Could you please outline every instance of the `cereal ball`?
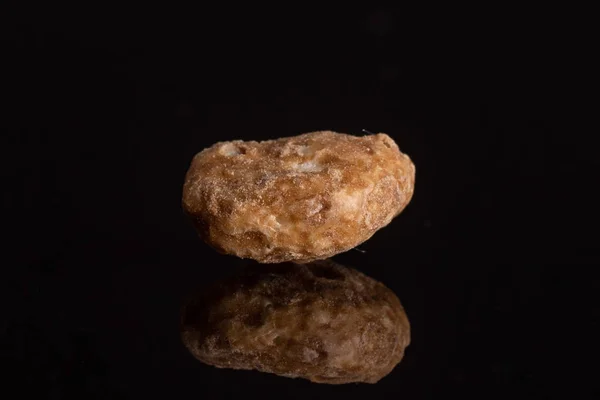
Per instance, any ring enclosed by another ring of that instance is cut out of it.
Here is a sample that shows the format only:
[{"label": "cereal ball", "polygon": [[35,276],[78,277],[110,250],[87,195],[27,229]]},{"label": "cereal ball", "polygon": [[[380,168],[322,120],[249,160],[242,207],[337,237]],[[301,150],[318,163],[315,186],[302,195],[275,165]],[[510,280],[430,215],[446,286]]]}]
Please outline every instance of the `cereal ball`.
[{"label": "cereal ball", "polygon": [[256,260],[261,263],[276,263],[288,261],[305,262],[326,258],[348,250],[367,240],[378,230],[385,226],[407,206],[413,194],[416,168],[408,156],[402,153],[394,141],[386,134],[367,135],[361,137],[327,131],[320,131],[287,138],[258,142],[231,141],[218,143],[195,155],[187,173],[183,191],[183,209],[191,218],[200,236],[219,252]]},{"label": "cereal ball", "polygon": [[192,354],[202,362],[219,368],[252,369],[293,378],[302,378],[319,383],[338,384],[356,382],[375,383],[388,374],[401,360],[410,341],[409,321],[399,300],[389,288],[359,272],[326,260],[309,263],[258,264],[191,297],[183,308],[181,328],[183,342]]}]

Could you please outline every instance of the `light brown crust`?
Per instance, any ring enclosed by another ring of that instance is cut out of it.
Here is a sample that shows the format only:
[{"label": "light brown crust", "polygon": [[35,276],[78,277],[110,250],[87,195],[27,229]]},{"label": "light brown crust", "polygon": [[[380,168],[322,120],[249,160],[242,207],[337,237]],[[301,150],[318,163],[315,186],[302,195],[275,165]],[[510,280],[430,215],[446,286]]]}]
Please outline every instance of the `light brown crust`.
[{"label": "light brown crust", "polygon": [[355,270],[337,265],[328,260],[305,264],[287,263],[276,265],[259,264],[237,275],[196,293],[183,307],[181,329],[183,343],[195,357],[204,363],[220,368],[251,369],[294,378],[302,378],[319,383],[339,384],[355,382],[375,383],[391,372],[403,357],[405,349],[410,344],[410,326],[402,305],[393,292],[382,284]]},{"label": "light brown crust", "polygon": [[350,249],[369,239],[378,230],[385,226],[404,209],[414,193],[415,166],[407,155],[401,153],[395,142],[386,134],[367,135],[361,137],[327,131],[320,131],[282,139],[259,142],[232,141],[216,143],[195,156],[187,173],[183,191],[183,209],[192,219],[201,237],[219,252],[252,259],[262,263],[276,263],[288,261],[306,262],[327,258]]}]

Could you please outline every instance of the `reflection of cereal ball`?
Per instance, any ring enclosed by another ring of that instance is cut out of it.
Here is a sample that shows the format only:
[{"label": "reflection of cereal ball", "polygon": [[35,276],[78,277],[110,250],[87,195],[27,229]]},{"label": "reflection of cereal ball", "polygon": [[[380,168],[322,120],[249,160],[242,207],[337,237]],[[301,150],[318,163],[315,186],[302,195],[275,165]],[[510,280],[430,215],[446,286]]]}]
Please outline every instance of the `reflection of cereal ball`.
[{"label": "reflection of cereal ball", "polygon": [[252,369],[288,377],[309,379],[314,382],[336,384],[355,382],[375,383],[388,374],[401,360],[410,341],[410,326],[402,305],[393,292],[382,284],[353,269],[346,268],[325,260],[306,264],[286,263],[275,265],[259,264],[206,290],[199,291],[183,308],[181,329],[183,342],[192,354],[202,362],[219,368]]},{"label": "reflection of cereal ball", "polygon": [[192,219],[201,237],[220,252],[267,263],[290,261],[306,262],[326,258],[353,248],[366,240],[400,213],[411,199],[414,190],[415,168],[409,157],[401,152],[395,142],[385,133],[360,137],[325,131],[261,142],[232,141],[218,143],[202,151],[195,156],[187,173],[183,193],[183,208]]}]

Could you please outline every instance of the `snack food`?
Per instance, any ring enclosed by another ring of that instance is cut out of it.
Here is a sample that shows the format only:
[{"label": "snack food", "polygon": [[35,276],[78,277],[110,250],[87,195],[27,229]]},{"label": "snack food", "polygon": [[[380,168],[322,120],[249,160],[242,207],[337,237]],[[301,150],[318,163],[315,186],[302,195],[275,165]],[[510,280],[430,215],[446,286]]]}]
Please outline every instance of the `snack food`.
[{"label": "snack food", "polygon": [[183,192],[183,209],[191,218],[200,236],[219,252],[252,259],[262,263],[278,263],[288,261],[306,262],[327,258],[350,249],[369,239],[375,232],[385,226],[407,206],[414,192],[415,168],[409,157],[401,152],[395,142],[386,134],[367,135],[361,137],[327,131],[320,131],[287,138],[258,142],[231,141],[217,143],[195,155],[186,176]]},{"label": "snack food", "polygon": [[183,307],[181,323],[182,340],[191,353],[202,362],[219,368],[252,369],[288,377],[298,377],[321,383],[339,384],[354,382],[375,383],[388,374],[401,360],[410,341],[410,325],[401,303],[389,288],[357,271],[324,260],[310,263],[259,264],[193,295]]}]

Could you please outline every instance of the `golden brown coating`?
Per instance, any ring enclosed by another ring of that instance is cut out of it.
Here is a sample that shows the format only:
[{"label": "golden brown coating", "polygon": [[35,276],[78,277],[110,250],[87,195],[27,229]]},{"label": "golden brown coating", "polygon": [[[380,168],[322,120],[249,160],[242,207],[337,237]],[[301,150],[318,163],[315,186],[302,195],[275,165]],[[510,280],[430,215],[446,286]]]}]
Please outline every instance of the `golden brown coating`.
[{"label": "golden brown coating", "polygon": [[219,368],[252,369],[293,378],[298,377],[319,383],[338,384],[356,382],[375,383],[388,374],[401,360],[410,341],[410,326],[402,305],[393,292],[382,284],[355,270],[337,265],[328,260],[304,264],[286,263],[277,265],[260,264],[192,296],[182,311],[181,329],[183,342],[193,355],[202,362]]},{"label": "golden brown coating", "polygon": [[187,173],[183,193],[183,208],[192,219],[201,237],[219,252],[253,259],[262,263],[276,263],[288,261],[305,262],[327,258],[350,249],[369,239],[377,230],[385,226],[406,207],[414,192],[415,166],[387,134],[379,134],[360,137],[326,131],[320,131],[282,139],[259,142],[232,141],[216,143],[195,156]]}]

